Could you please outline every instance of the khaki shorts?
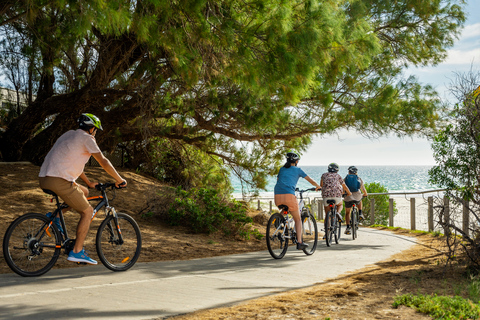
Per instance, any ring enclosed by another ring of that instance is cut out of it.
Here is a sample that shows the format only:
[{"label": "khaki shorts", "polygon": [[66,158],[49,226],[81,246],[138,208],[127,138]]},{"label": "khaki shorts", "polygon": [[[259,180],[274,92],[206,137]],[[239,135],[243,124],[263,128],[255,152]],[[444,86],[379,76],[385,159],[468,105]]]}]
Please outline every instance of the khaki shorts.
[{"label": "khaki shorts", "polygon": [[276,194],[274,197],[275,204],[278,208],[279,205],[284,205],[288,206],[290,212],[299,212],[299,209],[297,199],[295,195],[289,194]]},{"label": "khaki shorts", "polygon": [[41,188],[50,190],[54,192],[67,204],[78,212],[82,212],[86,210],[90,205],[86,198],[84,193],[80,187],[77,184],[58,177],[50,177],[40,177],[39,180]]}]

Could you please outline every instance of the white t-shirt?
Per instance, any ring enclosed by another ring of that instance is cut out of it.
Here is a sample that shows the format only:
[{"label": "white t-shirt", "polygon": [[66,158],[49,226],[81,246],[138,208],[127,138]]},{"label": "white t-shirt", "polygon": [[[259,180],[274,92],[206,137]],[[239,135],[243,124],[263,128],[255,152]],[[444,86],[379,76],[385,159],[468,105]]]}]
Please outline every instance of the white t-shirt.
[{"label": "white t-shirt", "polygon": [[46,177],[46,176],[63,178],[65,180],[74,182],[82,173],[85,165],[92,153],[97,153],[101,152],[94,137],[82,129],[68,131],[58,138],[54,145],[45,158],[40,170],[39,177]]}]

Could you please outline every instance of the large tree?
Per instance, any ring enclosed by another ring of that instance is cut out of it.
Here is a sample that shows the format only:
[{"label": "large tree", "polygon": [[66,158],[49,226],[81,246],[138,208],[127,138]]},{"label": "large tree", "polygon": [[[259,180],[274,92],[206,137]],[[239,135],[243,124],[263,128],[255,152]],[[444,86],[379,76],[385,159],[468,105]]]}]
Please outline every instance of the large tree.
[{"label": "large tree", "polygon": [[8,161],[24,159],[40,163],[57,137],[71,127],[80,113],[91,112],[101,117],[105,132],[97,137],[101,147],[112,150],[119,141],[139,146],[160,138],[210,156],[232,167],[248,169],[257,185],[262,186],[262,174],[272,168],[287,148],[305,150],[313,134],[329,135],[341,128],[354,129],[365,135],[381,135],[393,131],[399,134],[415,134],[434,127],[440,103],[431,87],[421,85],[414,79],[401,79],[402,70],[407,66],[436,64],[445,57],[446,48],[452,45],[464,20],[460,0],[347,1],[239,0],[207,1],[203,0],[75,1],[1,1],[0,31],[25,40],[21,51],[28,66],[34,60],[39,76],[36,98],[22,115],[13,120],[0,138],[0,149],[3,159]]}]

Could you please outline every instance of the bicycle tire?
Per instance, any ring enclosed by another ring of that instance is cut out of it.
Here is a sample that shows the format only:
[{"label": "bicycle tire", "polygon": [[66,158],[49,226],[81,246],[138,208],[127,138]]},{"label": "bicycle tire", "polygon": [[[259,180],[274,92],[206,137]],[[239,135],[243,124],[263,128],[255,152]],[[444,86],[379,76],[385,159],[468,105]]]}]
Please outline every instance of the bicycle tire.
[{"label": "bicycle tire", "polygon": [[355,240],[357,236],[358,219],[357,210],[356,208],[353,208],[351,214],[351,219],[350,226],[351,224],[352,239]]},{"label": "bicycle tire", "polygon": [[275,259],[279,259],[283,258],[288,248],[288,228],[286,228],[286,221],[283,214],[278,213],[274,213],[269,219],[267,226],[266,235],[266,241],[268,250],[271,256]]},{"label": "bicycle tire", "polygon": [[330,212],[328,212],[326,218],[324,222],[325,234],[326,245],[329,247],[331,246],[333,238],[333,229],[335,216]]},{"label": "bicycle tire", "polygon": [[43,214],[35,213],[28,213],[19,217],[11,223],[6,232],[3,241],[3,254],[6,262],[10,269],[21,276],[28,277],[40,276],[49,271],[55,264],[61,252],[61,238],[60,233],[54,223],[47,228],[51,220]]},{"label": "bicycle tire", "polygon": [[318,229],[316,221],[314,217],[307,208],[302,215],[302,241],[308,244],[307,248],[303,249],[303,252],[307,255],[312,255],[315,251],[317,246],[318,240]]},{"label": "bicycle tire", "polygon": [[96,237],[96,248],[99,259],[105,267],[113,271],[125,271],[131,268],[136,262],[140,255],[142,243],[141,233],[138,225],[132,217],[124,213],[117,213],[118,218],[118,222],[123,240],[123,243],[119,243],[118,231],[115,223],[114,216],[110,215],[105,218],[98,229]]},{"label": "bicycle tire", "polygon": [[341,236],[341,221],[335,215],[335,222],[333,231],[334,235],[335,243],[338,244]]}]

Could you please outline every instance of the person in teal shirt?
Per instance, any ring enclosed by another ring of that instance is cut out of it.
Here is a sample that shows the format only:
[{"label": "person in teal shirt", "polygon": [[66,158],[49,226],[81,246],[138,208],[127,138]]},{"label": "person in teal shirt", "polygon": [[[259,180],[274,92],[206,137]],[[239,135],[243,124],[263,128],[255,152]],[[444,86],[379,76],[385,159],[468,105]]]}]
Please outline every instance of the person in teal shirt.
[{"label": "person in teal shirt", "polygon": [[294,219],[297,236],[297,249],[300,250],[307,248],[307,244],[303,243],[302,234],[301,216],[300,215],[298,204],[295,194],[296,185],[300,177],[304,178],[316,187],[317,192],[321,187],[300,168],[297,165],[300,159],[299,155],[289,152],[286,156],[287,163],[279,170],[277,177],[277,182],[274,189],[274,198],[276,206],[284,205],[288,206],[290,213]]}]

